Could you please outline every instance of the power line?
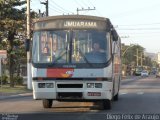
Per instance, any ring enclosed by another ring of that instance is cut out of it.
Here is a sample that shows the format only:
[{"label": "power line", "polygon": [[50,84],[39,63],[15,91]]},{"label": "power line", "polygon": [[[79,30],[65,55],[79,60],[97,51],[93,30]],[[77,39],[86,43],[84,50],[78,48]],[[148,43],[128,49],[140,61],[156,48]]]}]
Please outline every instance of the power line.
[{"label": "power line", "polygon": [[53,9],[52,7],[48,7],[51,9],[55,12],[58,13],[63,14],[64,12],[57,11],[57,9]]},{"label": "power line", "polygon": [[131,33],[125,32],[127,33],[118,33],[121,34],[148,34],[146,35],[151,34],[159,34],[160,32],[143,32],[137,33],[133,32],[135,33]]},{"label": "power line", "polygon": [[63,13],[67,13],[67,12],[61,9],[57,6],[55,6],[52,2],[49,7],[49,8],[53,8],[51,9],[55,11],[63,14]]},{"label": "power line", "polygon": [[[52,0],[51,0],[51,4],[52,3],[62,10],[63,11],[65,11],[65,13],[69,12],[69,13],[73,13],[70,11],[65,9]],[[66,12],[66,11],[67,11],[68,12]]]},{"label": "power line", "polygon": [[87,1],[93,6],[91,7],[95,7],[91,1],[89,0]]},{"label": "power line", "polygon": [[117,30],[160,30],[160,28],[117,28]]},{"label": "power line", "polygon": [[78,0],[74,0],[77,5],[81,7],[83,7],[83,5],[82,5],[78,2],[76,1]]},{"label": "power line", "polygon": [[82,0],[82,3],[87,7],[91,5],[88,5]]},{"label": "power line", "polygon": [[[152,10],[159,7],[160,4],[158,3],[158,4],[154,4],[154,5],[150,4],[150,6],[144,6],[144,7],[141,7],[136,9],[135,8],[133,10],[125,11],[125,12],[117,13],[117,14],[115,14],[116,15],[116,18],[120,18],[121,17],[122,18],[122,17],[127,17],[133,15],[133,14],[139,14],[145,12],[146,13],[146,11],[148,11],[149,10],[149,13]],[[119,16],[117,17],[117,16]],[[118,14],[118,15],[117,15]]]},{"label": "power line", "polygon": [[160,23],[149,23],[147,24],[139,24],[127,25],[116,25],[119,26],[139,26],[152,25],[158,25],[159,24],[160,26]]},{"label": "power line", "polygon": [[[102,16],[102,15],[98,9],[94,10],[96,11],[98,15]],[[93,6],[91,7],[95,7],[95,5],[89,0],[87,1]]]}]

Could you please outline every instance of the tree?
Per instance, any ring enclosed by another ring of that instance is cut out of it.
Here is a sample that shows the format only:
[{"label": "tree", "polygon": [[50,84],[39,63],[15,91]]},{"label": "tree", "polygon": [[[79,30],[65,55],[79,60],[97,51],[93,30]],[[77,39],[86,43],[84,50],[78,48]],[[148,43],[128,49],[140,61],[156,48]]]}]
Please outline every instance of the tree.
[{"label": "tree", "polygon": [[26,9],[27,8],[21,7],[27,2],[24,0],[0,0],[0,34],[0,40],[2,45],[2,40],[7,40],[8,42],[6,49],[8,53],[9,68],[10,76],[10,86],[13,87],[14,87],[13,73],[14,73],[15,64],[14,60],[13,60],[16,54],[15,51],[15,43],[14,41],[16,37],[17,37],[19,33],[21,33],[25,34],[24,32],[26,17],[25,13]]},{"label": "tree", "polygon": [[[122,52],[123,56],[122,57],[122,63],[128,65],[132,63],[134,63],[134,65],[136,65],[137,59],[137,49],[138,51],[139,56],[138,54],[138,56],[139,58],[141,53],[144,54],[144,50],[145,50],[142,46],[138,45],[129,45],[131,46],[122,44]],[[140,58],[138,62],[140,63]],[[126,53],[124,54],[123,55],[124,52]]]}]

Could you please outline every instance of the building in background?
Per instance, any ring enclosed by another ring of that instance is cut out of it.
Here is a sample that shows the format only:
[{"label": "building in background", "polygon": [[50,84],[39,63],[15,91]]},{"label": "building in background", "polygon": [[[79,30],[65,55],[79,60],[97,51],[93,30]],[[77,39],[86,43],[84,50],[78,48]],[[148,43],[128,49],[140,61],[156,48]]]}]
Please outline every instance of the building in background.
[{"label": "building in background", "polygon": [[158,52],[158,57],[157,61],[160,66],[160,52]]}]

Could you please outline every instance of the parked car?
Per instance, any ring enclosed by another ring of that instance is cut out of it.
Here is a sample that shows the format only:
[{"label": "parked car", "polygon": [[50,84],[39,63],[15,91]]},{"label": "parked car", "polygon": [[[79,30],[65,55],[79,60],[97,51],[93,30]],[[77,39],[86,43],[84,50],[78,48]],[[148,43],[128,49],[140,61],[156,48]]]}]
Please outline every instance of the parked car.
[{"label": "parked car", "polygon": [[146,76],[147,78],[149,76],[149,72],[146,70],[144,70],[141,72],[141,76],[144,77]]},{"label": "parked car", "polygon": [[142,71],[143,71],[143,67],[141,66],[136,66],[135,68],[135,72],[134,72],[136,76],[140,76]]},{"label": "parked car", "polygon": [[160,72],[157,72],[156,74],[156,78],[160,77]]}]

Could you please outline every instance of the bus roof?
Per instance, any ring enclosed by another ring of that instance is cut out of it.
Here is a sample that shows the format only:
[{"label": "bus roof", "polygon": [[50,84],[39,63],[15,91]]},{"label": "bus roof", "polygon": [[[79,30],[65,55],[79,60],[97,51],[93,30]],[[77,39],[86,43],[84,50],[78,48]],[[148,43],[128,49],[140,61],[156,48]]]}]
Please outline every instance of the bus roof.
[{"label": "bus roof", "polygon": [[60,15],[58,16],[54,16],[42,17],[34,20],[36,21],[34,22],[46,21],[60,19],[86,19],[91,20],[89,19],[95,20],[104,21],[108,20],[109,22],[109,19],[107,18],[95,16],[81,15]]},{"label": "bus roof", "polygon": [[113,26],[108,18],[94,16],[80,15],[61,15],[59,16],[52,16],[40,18],[36,19],[34,23],[34,30],[40,30],[57,29],[72,29],[70,28],[75,29],[93,29],[106,30],[112,28],[113,28]]}]

